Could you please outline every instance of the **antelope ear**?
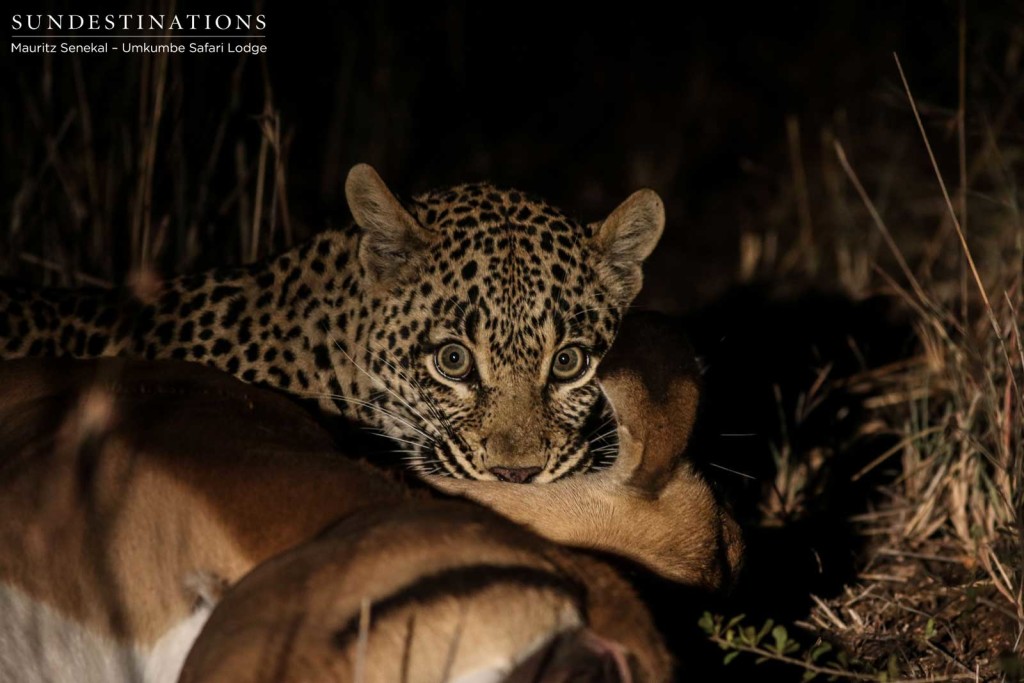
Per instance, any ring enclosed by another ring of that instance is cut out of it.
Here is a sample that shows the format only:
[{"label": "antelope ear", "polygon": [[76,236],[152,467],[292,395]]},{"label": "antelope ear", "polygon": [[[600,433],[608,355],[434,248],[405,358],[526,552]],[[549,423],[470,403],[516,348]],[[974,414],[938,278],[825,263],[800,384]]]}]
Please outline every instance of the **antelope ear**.
[{"label": "antelope ear", "polygon": [[378,280],[384,280],[393,275],[418,251],[424,248],[432,241],[434,234],[422,227],[395,197],[374,169],[366,164],[358,164],[349,171],[345,185],[346,198],[355,222],[364,232],[358,250],[360,260],[369,273]]},{"label": "antelope ear", "polygon": [[655,247],[663,231],[665,220],[664,204],[658,194],[651,189],[642,189],[632,194],[601,223],[593,226],[593,242],[601,256],[598,265],[598,271],[603,280],[622,305],[628,305],[639,292],[642,285],[642,264]]}]

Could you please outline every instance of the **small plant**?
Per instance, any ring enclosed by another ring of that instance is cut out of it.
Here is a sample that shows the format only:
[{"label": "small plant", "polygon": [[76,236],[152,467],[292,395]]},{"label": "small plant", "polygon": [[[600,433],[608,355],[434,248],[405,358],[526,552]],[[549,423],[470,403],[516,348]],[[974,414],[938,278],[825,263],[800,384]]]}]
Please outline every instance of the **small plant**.
[{"label": "small plant", "polygon": [[[725,653],[723,660],[727,665],[744,653],[754,656],[756,665],[771,661],[798,667],[804,670],[801,681],[810,681],[823,677],[827,680],[844,680],[875,681],[887,683],[921,683],[940,679],[930,678],[902,678],[898,659],[891,655],[882,670],[819,638],[807,647],[791,636],[786,626],[768,619],[760,626],[748,624],[743,614],[730,618],[705,612],[698,624]],[[941,680],[975,680],[974,674],[944,675]],[[927,639],[934,635],[934,623],[929,634],[927,628],[923,638]]]},{"label": "small plant", "polygon": [[820,640],[809,647],[805,647],[798,641],[792,638],[785,626],[768,618],[760,627],[746,623],[746,615],[740,614],[727,620],[723,615],[715,615],[705,611],[698,624],[725,653],[723,662],[728,665],[743,653],[755,655],[757,664],[772,661],[798,666],[805,670],[804,681],[809,681],[819,676],[827,676],[831,679],[845,677],[860,680],[889,680],[881,677],[884,673],[875,672],[858,660],[852,658],[844,651],[834,649],[829,642]]}]

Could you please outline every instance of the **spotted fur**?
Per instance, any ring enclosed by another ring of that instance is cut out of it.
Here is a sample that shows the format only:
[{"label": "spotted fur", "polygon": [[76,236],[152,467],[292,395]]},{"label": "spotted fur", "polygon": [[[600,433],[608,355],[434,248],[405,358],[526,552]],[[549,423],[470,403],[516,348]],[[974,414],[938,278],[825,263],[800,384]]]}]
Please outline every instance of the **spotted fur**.
[{"label": "spotted fur", "polygon": [[[370,167],[361,165],[351,170],[345,189],[355,221],[348,229],[323,232],[307,243],[259,264],[182,276],[162,283],[151,301],[141,299],[138,291],[40,290],[0,284],[0,358],[43,355],[108,356],[185,359],[217,367],[249,382],[267,385],[318,402],[319,407],[395,438],[413,469],[463,478],[547,482],[595,466],[594,440],[605,406],[594,372],[615,337],[622,315],[642,285],[640,266],[659,238],[665,218],[660,200],[651,190],[635,193],[604,221],[585,225],[544,202],[517,191],[477,183],[431,192],[400,204]],[[452,341],[465,345],[473,354],[474,370],[463,381],[452,381],[437,370],[433,354]],[[571,343],[587,351],[590,364],[579,378],[569,383],[554,382],[550,372],[553,355]]]}]

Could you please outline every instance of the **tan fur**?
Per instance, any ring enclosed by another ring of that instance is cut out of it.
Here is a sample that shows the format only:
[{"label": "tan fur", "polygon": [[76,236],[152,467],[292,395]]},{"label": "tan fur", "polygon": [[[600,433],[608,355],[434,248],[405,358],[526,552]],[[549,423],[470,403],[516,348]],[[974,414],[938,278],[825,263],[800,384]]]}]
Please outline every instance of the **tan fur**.
[{"label": "tan fur", "polygon": [[[370,524],[357,517],[340,525],[328,535],[257,569],[229,594],[215,612],[184,666],[183,683],[250,681],[266,670],[265,661],[275,662],[273,681],[448,681],[494,665],[493,652],[530,652],[553,634],[578,632],[589,620],[591,630],[609,642],[626,643],[627,657],[639,680],[661,680],[669,665],[648,617],[626,585],[605,566],[537,542],[535,538],[483,511],[463,507],[416,504],[390,510]],[[556,586],[531,586],[512,577],[508,582],[496,581],[467,594],[435,598],[428,590],[432,578],[457,568],[485,573],[493,567],[533,570],[588,588],[583,602]],[[386,609],[388,598],[412,586],[410,602],[399,610]],[[357,624],[365,612],[367,628],[347,631],[348,640],[337,637],[344,624]],[[377,605],[384,614],[373,619]],[[519,662],[505,662],[506,671]]]},{"label": "tan fur", "polygon": [[[333,458],[329,439],[284,398],[243,385],[226,376],[187,364],[131,364],[113,360],[94,363],[19,361],[0,364],[0,384],[6,388],[0,401],[0,549],[0,579],[54,604],[60,610],[111,635],[150,643],[172,621],[184,616],[191,599],[184,580],[199,570],[233,582],[263,559],[317,533],[335,519],[375,500],[394,500],[400,490],[365,468]],[[355,496],[338,495],[338,491],[359,491]]]},{"label": "tan fur", "polygon": [[648,188],[633,193],[608,216],[595,231],[597,243],[606,256],[598,269],[599,276],[609,283],[623,300],[632,300],[640,291],[642,284],[642,272],[640,265],[652,252],[663,232],[665,221],[664,205],[657,193]]},{"label": "tan fur", "polygon": [[372,277],[379,281],[400,270],[412,255],[439,236],[437,232],[427,231],[417,222],[394,196],[375,170],[367,164],[358,164],[350,170],[345,183],[346,198],[356,224],[366,230],[366,238],[359,244],[358,257]]},{"label": "tan fur", "polygon": [[542,487],[525,487],[499,482],[470,482],[438,477],[428,477],[428,482],[441,491],[470,498],[559,542],[575,546],[600,549],[626,556],[674,581],[711,589],[727,584],[739,570],[744,546],[738,525],[715,498],[708,484],[682,457],[696,421],[700,393],[698,369],[684,337],[669,320],[655,314],[636,314],[626,323],[623,337],[605,362],[601,381],[619,420],[620,453],[614,464],[603,472],[554,482]]},{"label": "tan fur", "polygon": [[[324,416],[341,416],[357,426],[381,431],[405,444],[402,464],[419,473],[445,473],[456,478],[543,483],[590,471],[597,459],[584,432],[594,414],[605,408],[595,376],[640,285],[642,264],[662,233],[665,217],[661,200],[652,190],[637,191],[600,223],[586,226],[555,207],[519,191],[479,183],[436,189],[400,202],[371,167],[361,164],[350,170],[345,190],[355,222],[341,230],[326,230],[285,252],[241,268],[220,268],[160,280],[151,272],[143,286],[112,290],[38,289],[0,280],[0,359],[55,356],[185,360],[215,367],[249,383],[272,387],[315,403]],[[472,358],[471,370],[458,379],[439,371],[437,353],[449,343],[459,343]],[[553,360],[568,347],[584,349],[590,360],[573,380],[552,378]]]},{"label": "tan fur", "polygon": [[[225,680],[224,671],[256,671],[259,651],[298,676],[311,661],[319,671],[351,671],[355,650],[331,648],[323,634],[359,614],[366,596],[372,603],[439,571],[490,564],[532,568],[586,586],[586,604],[576,605],[561,591],[495,583],[464,599],[414,610],[422,628],[414,649],[423,672],[438,672],[441,644],[454,639],[453,623],[465,622],[459,635],[480,651],[523,650],[534,638],[585,632],[630,654],[639,680],[664,680],[669,662],[644,608],[616,573],[598,561],[557,548],[475,507],[414,502],[399,486],[335,452],[326,434],[285,399],[192,364],[105,362],[17,361],[0,365],[0,579],[99,634],[136,645],[148,646],[222,586],[230,586],[269,557],[285,553],[230,591],[205,631],[189,666],[191,681]],[[621,454],[610,470],[539,487],[474,481],[459,491],[557,541],[622,554],[672,579],[712,589],[724,583],[737,568],[742,545],[735,523],[718,505],[706,484],[679,457],[686,447],[697,411],[700,384],[692,356],[677,333],[656,316],[634,320],[603,368],[602,382],[620,421]],[[365,681],[390,680],[407,636],[408,620],[388,618],[370,631],[380,657],[360,660]],[[325,536],[310,541],[339,518],[346,521]],[[472,671],[481,661],[464,659],[459,670]],[[280,625],[297,621],[297,609],[303,616],[292,633]],[[568,636],[572,644],[591,639]]]},{"label": "tan fur", "polygon": [[[408,493],[374,471],[334,452],[309,418],[286,400],[196,365],[176,363],[143,364],[112,360],[82,363],[26,360],[0,364],[0,511],[0,582],[100,636],[136,648],[148,648],[213,594],[209,586],[227,585],[225,616],[214,612],[212,652],[239,652],[233,665],[264,672],[268,656],[291,672],[309,664],[322,671],[328,659],[352,661],[354,644],[335,649],[310,638],[318,626],[343,623],[365,596],[377,601],[419,578],[447,569],[485,564],[532,568],[586,587],[587,602],[575,606],[564,591],[528,590],[499,582],[467,597],[405,612],[406,617],[380,623],[380,675],[359,680],[385,680],[407,644],[385,635],[402,632],[409,614],[429,625],[412,651],[436,655],[439,643],[463,617],[467,626],[460,633],[468,653],[525,654],[535,641],[585,626],[628,651],[637,680],[662,681],[668,677],[669,661],[643,606],[621,580],[603,565],[563,550],[476,506],[409,501]],[[275,554],[281,557],[251,580],[285,572],[254,593],[234,593],[230,586]],[[280,616],[294,613],[298,605],[309,618],[310,633],[282,630]],[[276,655],[254,645],[266,638],[301,637]],[[232,623],[263,625],[253,641]],[[482,662],[469,658],[455,663],[468,673]],[[195,680],[225,680],[201,667]],[[338,531],[316,538],[336,520],[344,520]],[[422,670],[436,673],[438,660],[427,658]],[[308,588],[306,594],[292,590],[290,580]]]}]

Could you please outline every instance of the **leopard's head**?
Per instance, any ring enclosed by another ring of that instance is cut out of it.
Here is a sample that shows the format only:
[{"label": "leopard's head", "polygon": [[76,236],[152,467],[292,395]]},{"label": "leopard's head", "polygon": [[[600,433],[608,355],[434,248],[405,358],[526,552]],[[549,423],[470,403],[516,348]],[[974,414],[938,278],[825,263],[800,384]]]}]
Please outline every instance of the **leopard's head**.
[{"label": "leopard's head", "polygon": [[539,199],[479,183],[426,193],[404,204],[398,201],[371,167],[359,164],[347,176],[346,195],[359,232],[358,258],[368,281],[367,294],[375,307],[367,322],[365,360],[376,387],[371,398],[384,430],[404,444],[412,466],[421,472],[484,480],[547,482],[596,467],[614,453],[614,419],[594,373],[614,339],[624,312],[642,287],[642,261],[651,253],[664,227],[664,208],[659,196],[649,189],[635,192],[603,221],[583,225]]}]

